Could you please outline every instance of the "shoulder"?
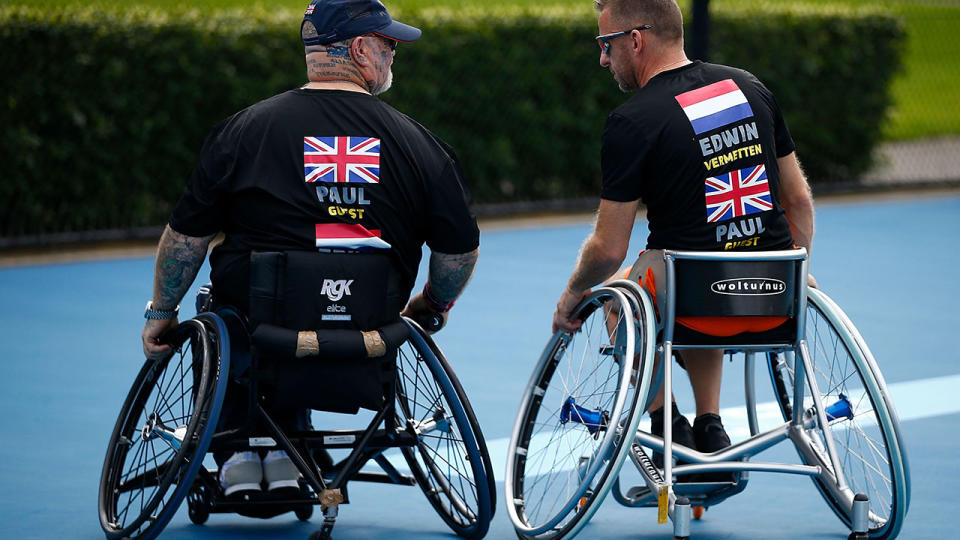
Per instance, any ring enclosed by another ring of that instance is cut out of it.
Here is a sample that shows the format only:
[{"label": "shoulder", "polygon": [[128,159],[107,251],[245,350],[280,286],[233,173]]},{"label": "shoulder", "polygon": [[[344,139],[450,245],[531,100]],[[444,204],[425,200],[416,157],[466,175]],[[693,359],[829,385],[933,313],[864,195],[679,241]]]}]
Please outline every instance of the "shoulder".
[{"label": "shoulder", "polygon": [[274,116],[278,109],[283,109],[291,105],[296,95],[292,92],[285,92],[252,104],[240,110],[223,120],[214,128],[213,133],[225,136],[239,136],[252,125],[265,122]]},{"label": "shoulder", "polygon": [[604,130],[604,138],[625,136],[626,137],[634,138],[642,134],[648,130],[644,128],[644,122],[645,118],[641,115],[635,114],[631,108],[625,108],[619,107],[609,114],[607,118]]},{"label": "shoulder", "polygon": [[765,94],[769,94],[769,91],[759,78],[752,73],[744,69],[729,66],[714,64],[703,64],[713,70],[719,77],[732,79],[743,89],[756,89]]},{"label": "shoulder", "polygon": [[706,73],[714,77],[732,78],[737,80],[752,81],[757,81],[757,78],[750,72],[744,69],[732,66],[708,63],[704,62],[699,67]]},{"label": "shoulder", "polygon": [[381,105],[390,119],[396,132],[398,143],[404,145],[413,153],[426,157],[440,160],[444,163],[456,161],[456,156],[452,148],[438,136],[418,121],[406,114],[399,111],[388,104],[380,101]]},{"label": "shoulder", "polygon": [[265,119],[272,118],[288,110],[290,114],[298,114],[303,111],[301,108],[307,97],[292,90],[291,90],[267,98],[253,104],[237,112],[234,116],[237,121],[245,122],[260,121]]},{"label": "shoulder", "polygon": [[604,131],[605,136],[617,135],[628,136],[634,139],[642,138],[649,139],[654,137],[663,130],[680,110],[675,99],[676,92],[672,89],[660,85],[652,86],[648,85],[634,93],[628,100],[616,108],[608,115]]},{"label": "shoulder", "polygon": [[400,129],[408,131],[411,135],[428,140],[436,139],[436,136],[427,128],[410,116],[396,109],[390,105],[382,101],[378,100],[378,102],[385,112]]}]

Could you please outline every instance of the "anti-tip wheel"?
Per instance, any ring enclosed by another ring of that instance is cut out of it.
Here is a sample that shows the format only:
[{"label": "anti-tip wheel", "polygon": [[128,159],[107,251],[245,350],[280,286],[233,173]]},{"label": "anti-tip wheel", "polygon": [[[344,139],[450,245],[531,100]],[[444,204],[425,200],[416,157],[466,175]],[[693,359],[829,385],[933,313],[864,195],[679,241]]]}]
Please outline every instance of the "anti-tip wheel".
[{"label": "anti-tip wheel", "polygon": [[312,503],[307,505],[302,505],[295,508],[294,512],[298,520],[305,522],[310,520],[313,514],[313,507]]}]

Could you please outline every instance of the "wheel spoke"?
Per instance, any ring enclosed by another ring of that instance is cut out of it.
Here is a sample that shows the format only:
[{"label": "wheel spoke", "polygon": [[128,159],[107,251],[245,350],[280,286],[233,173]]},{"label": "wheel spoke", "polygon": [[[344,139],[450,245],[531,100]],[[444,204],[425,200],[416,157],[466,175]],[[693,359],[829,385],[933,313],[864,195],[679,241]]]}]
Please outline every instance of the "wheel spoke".
[{"label": "wheel spoke", "polygon": [[[144,366],[121,414],[125,424],[110,443],[101,489],[100,502],[104,528],[109,535],[138,539],[166,524],[187,491],[183,485],[185,473],[195,470],[203,455],[197,456],[200,446],[186,443],[177,449],[168,438],[172,432],[179,441],[191,440],[191,434],[208,425],[195,421],[198,403],[211,407],[211,398],[220,381],[219,360],[210,351],[211,342],[205,326],[198,319],[185,322],[173,331],[172,355],[159,363]],[[212,379],[201,384],[201,375],[208,372],[214,373]]]},{"label": "wheel spoke", "polygon": [[[417,448],[405,449],[404,453],[415,477],[433,506],[455,531],[485,530],[489,523],[489,504],[481,503],[480,492],[487,493],[490,487],[478,482],[474,467],[480,455],[468,448],[461,429],[473,428],[461,425],[454,407],[437,377],[448,377],[437,357],[426,358],[412,339],[402,346],[398,354],[397,414],[416,427],[423,426],[425,430],[416,429],[420,441]],[[473,429],[475,436],[481,436]]]},{"label": "wheel spoke", "polygon": [[[579,331],[565,338],[555,337],[555,346],[540,359],[535,387],[543,391],[526,397],[517,422],[521,430],[517,445],[526,450],[520,454],[510,448],[511,465],[507,475],[513,475],[513,493],[508,494],[518,503],[511,506],[511,519],[519,519],[522,527],[538,530],[536,536],[560,537],[573,526],[598,497],[602,498],[613,479],[609,472],[613,464],[617,427],[633,417],[637,397],[634,385],[627,384],[633,370],[623,358],[633,358],[634,350],[626,345],[625,332],[636,333],[632,310],[626,298],[606,288],[593,293],[587,301],[594,308],[583,320]],[[602,418],[604,427],[595,430],[591,422],[570,411],[594,411]],[[565,409],[571,397],[577,409]],[[549,532],[543,532],[542,527],[550,527]],[[623,387],[629,394],[621,395]]]},{"label": "wheel spoke", "polygon": [[[887,408],[884,398],[871,388],[877,388],[875,380],[881,377],[867,360],[870,352],[864,352],[846,325],[845,318],[834,313],[837,309],[822,299],[822,293],[812,293],[807,310],[806,338],[822,403],[827,407],[844,398],[849,402],[853,417],[831,421],[830,427],[839,465],[849,490],[841,493],[838,487],[821,478],[814,479],[831,508],[843,519],[850,522],[849,509],[844,502],[857,493],[865,493],[870,500],[872,534],[885,538],[899,527],[905,508],[895,484],[905,481],[902,461],[894,461],[890,446],[891,437],[897,437],[895,428],[881,419],[879,407]],[[801,441],[808,441],[814,463],[832,471],[834,466],[828,456],[824,433],[815,421]],[[792,399],[794,374],[792,365],[786,363],[771,365],[772,372],[779,372],[783,378],[788,396]],[[807,386],[802,397],[803,410],[810,410],[814,403]],[[780,403],[785,410],[789,403]],[[893,517],[897,523],[891,523]]]}]

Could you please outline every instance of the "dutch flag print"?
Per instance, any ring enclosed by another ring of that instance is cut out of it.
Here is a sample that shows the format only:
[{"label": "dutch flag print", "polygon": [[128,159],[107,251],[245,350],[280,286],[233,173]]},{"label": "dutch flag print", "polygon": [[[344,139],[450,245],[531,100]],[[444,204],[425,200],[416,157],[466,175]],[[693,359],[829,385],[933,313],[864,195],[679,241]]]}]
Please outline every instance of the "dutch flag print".
[{"label": "dutch flag print", "polygon": [[700,88],[677,95],[675,98],[692,124],[694,130],[697,135],[744,119],[753,116],[753,112],[744,94],[732,79],[727,79]]},{"label": "dutch flag print", "polygon": [[390,249],[391,245],[382,239],[380,230],[369,230],[359,224],[351,224],[334,223],[330,224],[316,224],[316,248],[330,248],[362,251],[376,249]]}]

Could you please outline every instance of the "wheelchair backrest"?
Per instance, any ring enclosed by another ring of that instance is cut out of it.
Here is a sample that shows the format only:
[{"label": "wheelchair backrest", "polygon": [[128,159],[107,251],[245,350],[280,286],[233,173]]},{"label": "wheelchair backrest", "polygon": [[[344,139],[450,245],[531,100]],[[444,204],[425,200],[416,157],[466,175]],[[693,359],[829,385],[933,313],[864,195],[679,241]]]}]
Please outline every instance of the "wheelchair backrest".
[{"label": "wheelchair backrest", "polygon": [[250,268],[250,318],[252,327],[262,322],[294,330],[344,329],[355,330],[371,330],[397,320],[409,294],[402,286],[402,274],[388,253],[322,253],[302,251],[252,252]]},{"label": "wheelchair backrest", "polygon": [[[806,296],[807,262],[806,249],[734,253],[716,252],[664,251],[666,270],[666,306],[664,338],[680,346],[779,344],[795,343],[801,330]],[[710,336],[675,325],[678,319],[682,326],[685,320],[706,320],[711,318],[731,318],[733,323],[749,319],[753,322],[767,320],[779,327],[777,332],[748,331],[732,336]]]},{"label": "wheelchair backrest", "polygon": [[[289,408],[307,408],[354,414],[360,407],[375,410],[391,399],[394,384],[396,348],[407,338],[407,328],[399,316],[409,294],[402,284],[403,276],[390,254],[377,252],[363,253],[322,253],[303,251],[252,252],[250,264],[249,316],[254,355],[261,373],[268,373],[274,403]],[[295,358],[298,331],[311,331],[316,333],[320,356]],[[368,358],[361,331],[379,330],[388,347],[386,355]]]}]

